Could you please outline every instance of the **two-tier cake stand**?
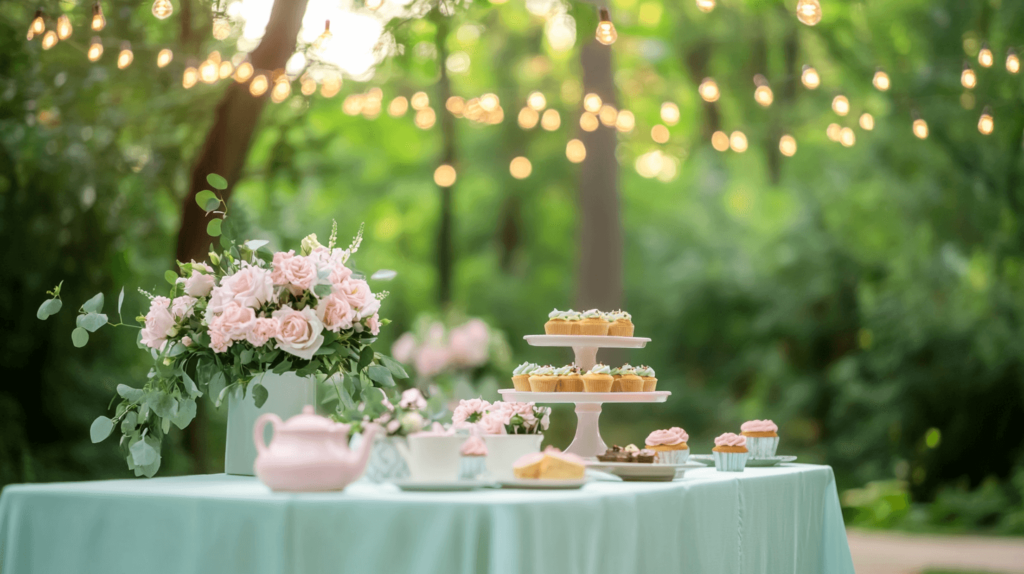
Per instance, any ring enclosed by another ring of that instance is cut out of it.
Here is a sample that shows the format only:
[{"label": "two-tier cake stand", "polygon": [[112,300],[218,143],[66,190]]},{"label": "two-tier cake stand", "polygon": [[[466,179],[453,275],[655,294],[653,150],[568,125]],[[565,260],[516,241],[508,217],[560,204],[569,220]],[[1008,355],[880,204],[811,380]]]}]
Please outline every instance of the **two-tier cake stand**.
[{"label": "two-tier cake stand", "polygon": [[[578,422],[573,442],[565,450],[583,457],[593,457],[606,451],[607,447],[600,435],[599,420],[603,403],[664,403],[672,392],[666,391],[640,392],[526,392],[513,389],[501,389],[500,393],[505,401],[515,402],[556,403],[575,403]],[[547,347],[571,347],[575,354],[575,363],[584,373],[595,366],[598,348],[644,348],[650,338],[632,337],[571,335],[528,335],[523,338],[532,346]]]}]

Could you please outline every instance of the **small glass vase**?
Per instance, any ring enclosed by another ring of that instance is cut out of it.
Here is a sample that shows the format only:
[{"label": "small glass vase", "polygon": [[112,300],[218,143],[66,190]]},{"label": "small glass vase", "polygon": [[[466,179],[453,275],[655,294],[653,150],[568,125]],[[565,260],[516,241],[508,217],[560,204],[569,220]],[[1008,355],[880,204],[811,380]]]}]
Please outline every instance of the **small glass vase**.
[{"label": "small glass vase", "polygon": [[[397,443],[405,443],[406,438],[395,436],[376,437],[365,471],[365,476],[370,482],[381,483],[401,479],[409,478],[410,472],[406,462],[399,450]],[[361,441],[362,437],[358,435],[352,439],[353,449],[359,445],[356,441]]]}]

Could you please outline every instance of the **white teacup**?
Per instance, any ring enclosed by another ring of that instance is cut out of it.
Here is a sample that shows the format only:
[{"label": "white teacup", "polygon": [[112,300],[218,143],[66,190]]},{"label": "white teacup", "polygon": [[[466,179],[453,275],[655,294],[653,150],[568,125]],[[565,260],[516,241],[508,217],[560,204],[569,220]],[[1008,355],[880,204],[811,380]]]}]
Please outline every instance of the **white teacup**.
[{"label": "white teacup", "polygon": [[429,434],[415,435],[407,436],[409,447],[408,452],[402,452],[410,470],[411,478],[416,481],[435,482],[443,482],[456,481],[459,475],[461,460],[460,450],[463,443],[467,440],[468,436],[450,435],[441,436]]}]

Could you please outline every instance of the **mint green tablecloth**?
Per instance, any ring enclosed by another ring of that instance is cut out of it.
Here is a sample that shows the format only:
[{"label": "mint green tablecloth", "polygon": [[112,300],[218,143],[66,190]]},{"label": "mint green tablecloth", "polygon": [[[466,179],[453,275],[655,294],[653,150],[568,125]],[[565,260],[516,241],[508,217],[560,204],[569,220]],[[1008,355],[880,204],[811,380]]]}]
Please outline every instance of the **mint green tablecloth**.
[{"label": "mint green tablecloth", "polygon": [[768,469],[748,469],[742,474],[718,473],[712,468],[689,471],[684,479],[671,483],[596,482],[576,491],[491,490],[461,493],[405,493],[392,486],[357,483],[342,493],[306,494],[273,494],[253,478],[220,475],[10,486],[0,495],[0,571],[4,574],[117,574],[140,573],[293,574],[339,572],[358,574],[463,574],[490,573],[570,574],[691,573],[854,574],[831,467],[793,465]]}]

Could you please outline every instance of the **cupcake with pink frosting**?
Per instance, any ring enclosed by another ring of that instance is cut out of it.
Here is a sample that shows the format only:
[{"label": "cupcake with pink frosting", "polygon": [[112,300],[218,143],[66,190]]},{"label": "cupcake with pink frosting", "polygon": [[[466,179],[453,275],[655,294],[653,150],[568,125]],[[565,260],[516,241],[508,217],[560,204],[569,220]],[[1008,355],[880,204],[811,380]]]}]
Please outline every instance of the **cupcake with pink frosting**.
[{"label": "cupcake with pink frosting", "polygon": [[762,459],[774,457],[779,443],[778,428],[776,424],[770,420],[754,420],[745,422],[741,426],[741,435],[747,438],[747,447],[749,451],[750,458],[755,459]]},{"label": "cupcake with pink frosting", "polygon": [[747,446],[747,437],[731,433],[724,433],[715,439],[715,447],[712,449],[715,462],[716,470],[724,472],[743,472],[749,454]]},{"label": "cupcake with pink frosting", "polygon": [[689,437],[684,429],[677,427],[673,427],[669,429],[652,431],[645,440],[645,449],[656,452],[657,463],[668,464],[681,464],[686,462],[690,454],[690,450],[687,443]]},{"label": "cupcake with pink frosting", "polygon": [[476,480],[485,470],[485,460],[487,453],[487,449],[483,440],[478,436],[472,436],[463,443],[460,451],[461,455],[461,462],[459,476],[459,480]]}]

